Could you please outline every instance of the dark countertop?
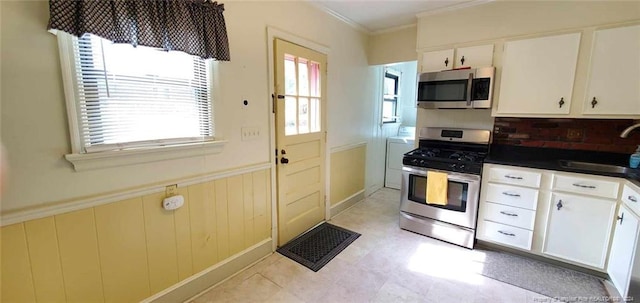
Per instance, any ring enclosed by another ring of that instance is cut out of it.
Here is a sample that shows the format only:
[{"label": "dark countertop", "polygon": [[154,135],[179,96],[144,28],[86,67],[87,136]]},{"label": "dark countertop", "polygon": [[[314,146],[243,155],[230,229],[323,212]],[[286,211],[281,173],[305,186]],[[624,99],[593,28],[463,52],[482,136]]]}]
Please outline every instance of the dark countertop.
[{"label": "dark countertop", "polygon": [[635,184],[640,186],[640,169],[632,169],[628,174],[594,171],[569,168],[560,165],[560,160],[565,160],[585,162],[614,165],[628,167],[629,159],[629,155],[617,153],[579,150],[570,150],[550,148],[530,147],[506,145],[492,144],[488,156],[485,158],[484,163],[498,164],[523,167],[580,173],[623,178],[630,180]]}]

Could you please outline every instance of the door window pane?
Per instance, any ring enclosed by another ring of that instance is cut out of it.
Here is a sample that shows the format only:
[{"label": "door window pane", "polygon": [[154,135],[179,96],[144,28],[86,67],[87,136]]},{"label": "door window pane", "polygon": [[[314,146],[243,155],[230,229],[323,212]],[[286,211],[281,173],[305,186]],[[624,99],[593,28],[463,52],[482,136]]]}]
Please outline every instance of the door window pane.
[{"label": "door window pane", "polygon": [[296,70],[295,57],[290,55],[285,55],[285,62],[284,60],[285,68],[285,94],[289,95],[293,95],[297,94],[296,81]]},{"label": "door window pane", "polygon": [[308,100],[309,99],[300,97],[299,99],[298,120],[298,133],[300,134],[304,134],[309,133],[309,107]]},{"label": "door window pane", "polygon": [[320,130],[320,100],[316,98],[312,98],[310,101],[310,132],[319,132]]},{"label": "door window pane", "polygon": [[309,78],[310,76],[310,86],[311,96],[314,97],[320,97],[320,67],[319,63],[315,62],[311,62],[310,65]]},{"label": "door window pane", "polygon": [[295,97],[285,97],[285,135],[297,135],[297,103]]},{"label": "door window pane", "polygon": [[309,96],[309,84],[308,65],[307,67],[308,60],[303,58],[298,58],[298,65],[299,95],[302,96]]}]

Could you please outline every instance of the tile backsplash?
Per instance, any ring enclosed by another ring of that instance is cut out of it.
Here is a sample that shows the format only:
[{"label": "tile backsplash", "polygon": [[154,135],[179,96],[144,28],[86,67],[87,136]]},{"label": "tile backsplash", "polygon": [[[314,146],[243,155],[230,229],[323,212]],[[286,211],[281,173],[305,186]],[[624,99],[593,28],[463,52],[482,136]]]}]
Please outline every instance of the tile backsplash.
[{"label": "tile backsplash", "polygon": [[635,130],[626,138],[619,138],[620,133],[635,122],[630,119],[566,119],[544,118],[500,118],[495,118],[493,134],[493,143],[499,144],[568,149],[602,151],[632,154],[640,143],[640,128]]}]

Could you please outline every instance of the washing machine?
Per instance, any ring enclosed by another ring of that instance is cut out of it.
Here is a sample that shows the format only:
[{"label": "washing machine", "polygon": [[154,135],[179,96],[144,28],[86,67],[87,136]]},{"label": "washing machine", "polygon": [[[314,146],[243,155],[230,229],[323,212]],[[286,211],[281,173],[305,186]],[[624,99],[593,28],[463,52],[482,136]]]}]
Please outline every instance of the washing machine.
[{"label": "washing machine", "polygon": [[400,189],[401,184],[402,160],[404,154],[414,149],[415,137],[415,127],[401,126],[398,131],[397,136],[387,138],[386,158],[385,179],[385,187],[397,189]]}]

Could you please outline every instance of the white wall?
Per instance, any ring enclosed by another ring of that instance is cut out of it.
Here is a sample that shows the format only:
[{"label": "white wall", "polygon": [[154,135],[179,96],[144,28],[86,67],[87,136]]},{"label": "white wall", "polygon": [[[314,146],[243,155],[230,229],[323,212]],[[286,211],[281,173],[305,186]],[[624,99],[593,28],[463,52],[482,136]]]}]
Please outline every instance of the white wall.
[{"label": "white wall", "polygon": [[413,25],[408,27],[380,33],[373,34],[370,39],[369,50],[368,52],[369,56],[368,60],[369,64],[374,65],[388,64],[409,61],[417,60],[416,47],[417,26]]},{"label": "white wall", "polygon": [[[229,141],[221,154],[80,172],[76,172],[63,156],[70,152],[70,146],[56,37],[46,32],[48,17],[48,1],[1,1],[1,119],[1,138],[8,151],[10,170],[8,183],[2,201],[2,213],[46,205],[153,184],[169,184],[174,180],[218,171],[231,170],[249,165],[268,162],[272,159],[269,144],[270,94],[266,31],[268,25],[330,48],[328,71],[328,148],[370,140],[372,136],[372,109],[375,73],[367,64],[368,36],[322,12],[303,1],[263,2],[225,1],[225,11],[231,51],[231,62],[218,63],[216,72],[220,85],[215,105],[217,134]],[[254,141],[240,141],[241,126],[258,126],[265,135]],[[242,99],[249,100],[249,106],[243,110]]]}]

